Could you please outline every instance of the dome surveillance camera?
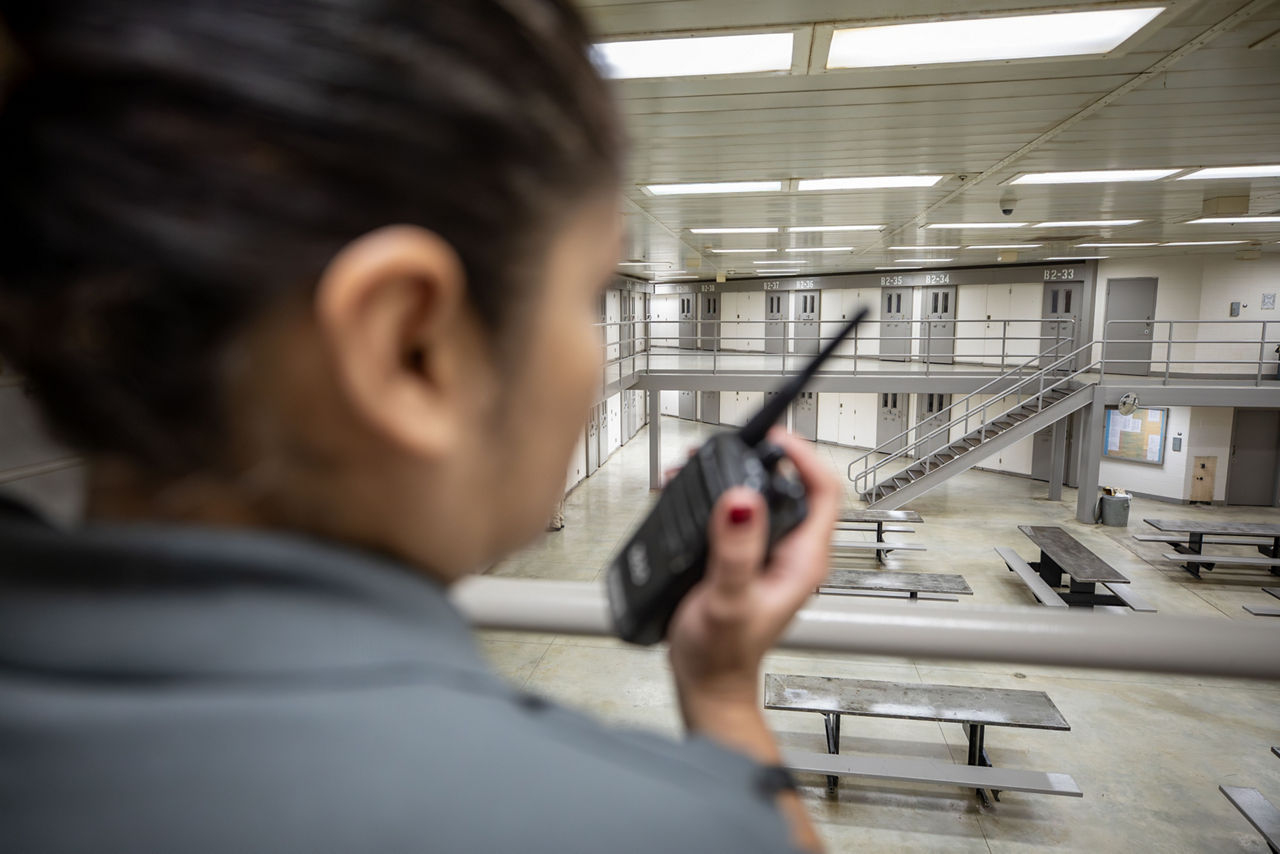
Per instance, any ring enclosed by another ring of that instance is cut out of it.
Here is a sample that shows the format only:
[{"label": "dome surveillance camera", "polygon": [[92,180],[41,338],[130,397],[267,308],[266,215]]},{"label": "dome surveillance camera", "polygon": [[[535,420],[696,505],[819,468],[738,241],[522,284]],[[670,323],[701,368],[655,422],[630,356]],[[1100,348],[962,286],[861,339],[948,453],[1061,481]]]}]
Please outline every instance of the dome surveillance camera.
[{"label": "dome surveillance camera", "polygon": [[999,203],[1001,211],[1004,216],[1011,216],[1015,211],[1017,200],[1011,197],[1001,198]]}]

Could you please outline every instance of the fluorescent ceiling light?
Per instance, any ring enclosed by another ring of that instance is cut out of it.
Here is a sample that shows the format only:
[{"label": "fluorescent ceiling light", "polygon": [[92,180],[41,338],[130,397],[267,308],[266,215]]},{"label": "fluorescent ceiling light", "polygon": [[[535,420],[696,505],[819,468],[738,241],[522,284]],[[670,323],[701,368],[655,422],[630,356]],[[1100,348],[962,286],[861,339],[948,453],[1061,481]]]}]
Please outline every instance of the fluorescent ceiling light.
[{"label": "fluorescent ceiling light", "polygon": [[1276,223],[1280,222],[1280,216],[1250,216],[1248,217],[1211,217],[1192,220],[1187,224],[1223,224],[1246,223]]},{"label": "fluorescent ceiling light", "polygon": [[1126,243],[1104,243],[1080,243],[1075,245],[1079,248],[1127,248],[1148,247],[1157,246],[1158,244],[1154,242]]},{"label": "fluorescent ceiling light", "polygon": [[883,229],[884,225],[847,225],[843,226],[821,226],[789,227],[787,231],[793,233],[818,232],[872,231],[878,231]]},{"label": "fluorescent ceiling light", "polygon": [[772,248],[754,248],[750,249],[715,249],[709,250],[715,254],[722,254],[775,253],[779,250]]},{"label": "fluorescent ceiling light", "polygon": [[1180,168],[1170,169],[1127,170],[1102,170],[1028,173],[1021,175],[1010,183],[1016,184],[1073,184],[1123,182],[1142,182],[1159,180],[1182,170]]},{"label": "fluorescent ceiling light", "polygon": [[892,246],[888,249],[895,251],[942,251],[959,249],[961,247],[957,245],[935,245],[931,246]]},{"label": "fluorescent ceiling light", "polygon": [[950,258],[942,259],[918,258],[905,258],[903,259],[895,259],[895,263],[906,263],[910,264],[921,263],[946,263],[954,260]]},{"label": "fluorescent ceiling light", "polygon": [[1056,221],[1036,223],[1035,228],[1067,228],[1090,227],[1127,226],[1142,223],[1141,219],[1132,219],[1128,220],[1098,220],[1076,221]]},{"label": "fluorescent ceiling light", "polygon": [[789,248],[785,251],[792,253],[818,253],[841,252],[852,252],[854,247],[844,246],[846,247],[818,247],[796,248]]},{"label": "fluorescent ceiling light", "polygon": [[616,266],[624,267],[629,266],[664,266],[670,262],[619,262]]},{"label": "fluorescent ceiling light", "polygon": [[1201,169],[1181,177],[1177,180],[1202,180],[1217,179],[1280,177],[1280,165],[1261,165],[1259,166],[1220,167]]},{"label": "fluorescent ceiling light", "polygon": [[1020,228],[1029,224],[1022,222],[1004,222],[1000,223],[986,222],[978,222],[976,223],[936,223],[927,225],[926,228],[933,229],[989,229],[1012,228]]},{"label": "fluorescent ceiling light", "polygon": [[654,196],[680,195],[770,192],[779,192],[782,188],[782,181],[755,181],[751,182],[728,182],[665,184],[646,185],[645,189]]},{"label": "fluorescent ceiling light", "polygon": [[886,271],[890,270],[895,271],[913,270],[924,269],[917,266],[902,267],[883,266],[877,266],[874,270]]},{"label": "fluorescent ceiling light", "polygon": [[809,262],[801,260],[789,259],[787,260],[759,260],[752,262],[757,265],[784,265],[788,266],[807,265]]},{"label": "fluorescent ceiling light", "polygon": [[1091,260],[1099,260],[1108,258],[1110,256],[1092,255],[1090,256],[1057,256],[1046,258],[1047,261],[1068,261]]},{"label": "fluorescent ceiling light", "polygon": [[931,187],[941,181],[944,175],[910,175],[908,176],[873,176],[798,180],[797,189],[802,191],[881,189]]},{"label": "fluorescent ceiling light", "polygon": [[1225,240],[1221,241],[1194,241],[1168,242],[1161,244],[1161,246],[1170,247],[1203,246],[1226,245],[1236,245],[1245,243],[1248,241],[1240,240]]},{"label": "fluorescent ceiling light", "polygon": [[979,245],[973,245],[964,247],[969,250],[994,250],[1017,249],[1028,249],[1039,248],[1044,244],[1001,244]]},{"label": "fluorescent ceiling light", "polygon": [[750,227],[746,228],[694,228],[690,229],[691,233],[698,234],[754,234],[775,233],[779,232],[779,228],[775,227]]},{"label": "fluorescent ceiling light", "polygon": [[1104,54],[1112,51],[1162,12],[1163,6],[1081,12],[964,19],[835,30],[825,66],[830,69],[995,61],[1051,57]]},{"label": "fluorescent ceiling light", "polygon": [[657,281],[677,280],[685,280],[698,279],[699,275],[673,275],[659,278]]},{"label": "fluorescent ceiling light", "polygon": [[614,79],[628,79],[737,74],[788,71],[792,68],[793,33],[786,32],[743,35],[676,38],[601,43],[594,46],[596,61],[605,75]]}]

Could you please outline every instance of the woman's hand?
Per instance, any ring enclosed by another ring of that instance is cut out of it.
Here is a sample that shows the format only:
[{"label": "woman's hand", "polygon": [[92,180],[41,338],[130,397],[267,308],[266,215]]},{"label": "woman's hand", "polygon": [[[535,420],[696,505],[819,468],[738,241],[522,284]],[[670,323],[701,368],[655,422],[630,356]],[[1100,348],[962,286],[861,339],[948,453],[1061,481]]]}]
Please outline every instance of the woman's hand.
[{"label": "woman's hand", "polygon": [[710,549],[705,578],[686,596],[674,615],[668,634],[671,660],[686,725],[695,730],[715,729],[714,718],[749,708],[758,713],[758,679],[763,656],[775,644],[795,614],[826,576],[829,550],[841,492],[837,478],[820,463],[809,444],[777,428],[768,437],[784,450],[798,471],[807,491],[808,515],[800,525],[778,543],[765,564],[768,525],[767,506],[757,491],[744,487],[731,489],[715,504],[709,528]]}]

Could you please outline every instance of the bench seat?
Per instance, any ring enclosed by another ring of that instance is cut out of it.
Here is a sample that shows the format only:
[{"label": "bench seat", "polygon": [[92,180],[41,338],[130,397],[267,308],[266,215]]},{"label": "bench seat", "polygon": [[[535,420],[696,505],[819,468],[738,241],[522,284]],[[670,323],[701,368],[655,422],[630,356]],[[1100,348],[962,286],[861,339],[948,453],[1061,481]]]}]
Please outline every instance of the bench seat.
[{"label": "bench seat", "polygon": [[1003,547],[994,548],[1012,572],[1015,572],[1026,584],[1038,601],[1047,606],[1067,608],[1067,603],[1030,567],[1028,563],[1011,548]]},{"label": "bench seat", "polygon": [[908,551],[926,551],[928,547],[918,544],[911,544],[880,541],[833,541],[831,548],[834,553],[840,550],[860,551],[858,550],[875,551],[901,550]]},{"label": "bench seat", "polygon": [[[1203,539],[1204,544],[1250,546],[1270,546],[1271,538],[1267,537],[1260,537],[1252,539],[1247,539],[1227,537],[1219,537],[1207,535]],[[1190,543],[1189,534],[1171,534],[1134,534],[1132,538],[1141,542]]]},{"label": "bench seat", "polygon": [[1251,788],[1220,785],[1219,790],[1228,800],[1236,808],[1263,837],[1272,850],[1280,850],[1280,810],[1263,796],[1257,789]]},{"label": "bench seat", "polygon": [[1184,553],[1173,552],[1162,555],[1165,559],[1179,562],[1213,564],[1271,567],[1280,567],[1280,558],[1273,558],[1262,556],[1244,556]]},{"label": "bench seat", "polygon": [[959,764],[920,759],[795,751],[786,751],[782,762],[792,771],[836,776],[855,777],[878,780],[951,785],[970,788],[1082,797],[1083,793],[1071,776],[1066,774]]},{"label": "bench seat", "polygon": [[1129,608],[1136,612],[1153,613],[1158,611],[1133,591],[1129,585],[1115,584],[1113,585],[1104,585],[1110,593],[1119,599]]}]

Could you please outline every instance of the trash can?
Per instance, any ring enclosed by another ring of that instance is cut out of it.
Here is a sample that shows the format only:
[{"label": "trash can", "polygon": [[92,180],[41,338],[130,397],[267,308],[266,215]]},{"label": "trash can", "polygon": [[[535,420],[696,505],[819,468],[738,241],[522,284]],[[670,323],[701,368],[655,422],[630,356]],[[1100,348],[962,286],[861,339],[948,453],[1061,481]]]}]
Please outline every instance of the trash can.
[{"label": "trash can", "polygon": [[1115,527],[1127,527],[1131,500],[1131,495],[1104,495],[1100,497],[1099,514],[1102,524]]}]

